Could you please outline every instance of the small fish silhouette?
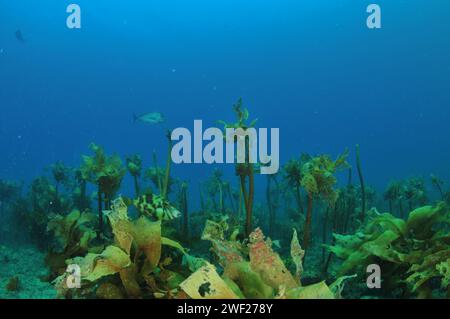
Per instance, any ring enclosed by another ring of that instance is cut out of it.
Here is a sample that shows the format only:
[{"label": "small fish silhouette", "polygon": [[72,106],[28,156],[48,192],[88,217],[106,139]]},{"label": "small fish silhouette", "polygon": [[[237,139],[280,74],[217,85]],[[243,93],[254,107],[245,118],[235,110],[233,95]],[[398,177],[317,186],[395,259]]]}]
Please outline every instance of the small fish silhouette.
[{"label": "small fish silhouette", "polygon": [[135,124],[138,121],[149,124],[156,124],[163,123],[164,121],[164,117],[161,113],[157,112],[150,112],[152,113],[148,113],[138,116],[135,114],[133,114],[133,119]]},{"label": "small fish silhouette", "polygon": [[20,29],[16,31],[15,34],[17,40],[23,43],[25,42],[23,35]]}]

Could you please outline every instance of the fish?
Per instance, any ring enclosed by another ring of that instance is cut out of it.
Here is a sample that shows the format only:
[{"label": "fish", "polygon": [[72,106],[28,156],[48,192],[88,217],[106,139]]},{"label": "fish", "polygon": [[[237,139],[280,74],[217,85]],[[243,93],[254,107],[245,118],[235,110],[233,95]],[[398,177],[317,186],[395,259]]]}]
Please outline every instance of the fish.
[{"label": "fish", "polygon": [[164,122],[165,120],[163,114],[162,114],[158,112],[149,112],[151,113],[146,113],[139,116],[138,116],[135,114],[133,114],[133,119],[134,123],[139,122],[137,121],[149,124],[159,124]]},{"label": "fish", "polygon": [[20,29],[18,29],[15,33],[16,39],[21,42],[25,42],[23,35]]}]

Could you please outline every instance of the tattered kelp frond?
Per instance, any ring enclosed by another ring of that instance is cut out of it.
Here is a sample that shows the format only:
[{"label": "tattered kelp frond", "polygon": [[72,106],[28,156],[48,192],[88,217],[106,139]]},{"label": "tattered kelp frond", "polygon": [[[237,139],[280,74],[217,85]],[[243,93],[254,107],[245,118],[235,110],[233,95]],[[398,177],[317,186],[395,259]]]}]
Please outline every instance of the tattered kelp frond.
[{"label": "tattered kelp frond", "polygon": [[303,260],[305,253],[305,252],[301,247],[298,239],[297,232],[294,228],[293,231],[293,235],[291,243],[291,257],[296,267],[296,279],[300,285],[301,281],[301,277],[303,273]]},{"label": "tattered kelp frond", "polygon": [[287,289],[299,286],[298,284],[292,275],[286,267],[278,254],[273,251],[270,240],[265,240],[262,232],[259,228],[250,235],[249,252],[249,256],[252,269],[259,273],[264,281],[269,285],[275,289],[279,289],[281,285]]},{"label": "tattered kelp frond", "polygon": [[448,275],[446,271],[446,264],[450,256],[450,244],[448,230],[448,222],[450,215],[450,210],[444,203],[440,203],[435,206],[426,206],[418,208],[411,212],[406,222],[389,214],[380,214],[375,211],[369,214],[369,217],[361,231],[353,235],[334,235],[336,240],[335,245],[327,248],[343,261],[338,274],[342,275],[352,272],[360,272],[365,271],[366,266],[373,263],[383,263],[384,271],[390,273],[389,281],[397,286],[407,285],[410,295],[425,297],[429,296],[433,279],[440,279],[444,290],[448,285]]},{"label": "tattered kelp frond", "polygon": [[181,289],[192,299],[239,299],[238,295],[233,291],[230,287],[218,274],[214,266],[210,264],[207,264],[199,269],[187,279],[180,284]]}]

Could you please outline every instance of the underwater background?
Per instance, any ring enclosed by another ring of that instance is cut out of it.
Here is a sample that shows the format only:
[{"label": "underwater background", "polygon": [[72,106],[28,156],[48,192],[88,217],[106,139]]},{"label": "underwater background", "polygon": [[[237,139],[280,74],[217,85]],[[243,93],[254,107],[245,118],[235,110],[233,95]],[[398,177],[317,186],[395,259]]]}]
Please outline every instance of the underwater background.
[{"label": "underwater background", "polygon": [[[145,169],[167,166],[167,130],[182,127],[193,129],[193,120],[202,119],[204,127],[222,127],[216,121],[235,122],[233,107],[241,97],[243,107],[249,110],[249,120],[258,118],[257,127],[280,128],[280,171],[275,178],[282,185],[277,189],[267,176],[255,174],[252,232],[258,226],[275,242],[273,254],[279,254],[290,271],[299,265],[289,253],[293,228],[297,228],[302,248],[308,247],[305,228],[310,190],[300,179],[308,174],[304,165],[326,153],[324,177],[331,174],[337,178],[314,196],[310,260],[305,260],[305,283],[312,284],[359,272],[350,267],[341,273],[338,258],[331,259],[321,244],[336,245],[331,233],[356,234],[365,224],[355,220],[375,206],[379,212],[389,212],[398,220],[406,221],[411,210],[428,205],[425,224],[439,223],[418,239],[445,238],[435,246],[440,257],[433,264],[429,287],[406,289],[402,278],[396,292],[365,291],[365,280],[346,285],[343,297],[446,297],[449,273],[439,270],[449,260],[448,211],[450,172],[450,46],[449,1],[376,1],[382,9],[382,28],[373,30],[366,26],[368,1],[343,0],[191,1],[173,0],[131,1],[77,0],[82,16],[82,29],[68,29],[66,23],[68,1],[0,1],[0,180],[2,184],[0,242],[3,257],[0,298],[54,298],[54,280],[61,274],[61,259],[57,268],[50,262],[47,253],[64,252],[66,259],[102,252],[98,247],[114,240],[114,224],[105,217],[103,235],[97,232],[92,245],[81,254],[68,250],[70,239],[65,238],[62,248],[52,247],[62,242],[50,236],[52,231],[63,237],[72,232],[75,226],[54,231],[56,226],[47,226],[55,218],[60,222],[74,210],[97,212],[97,184],[88,178],[82,200],[75,170],[87,162],[81,155],[119,155],[126,173],[118,172],[120,183],[103,202],[103,209],[113,211],[114,201],[120,194],[133,217],[142,217],[142,202],[132,203],[146,192],[157,193],[165,182],[165,172],[144,174]],[[170,221],[144,209],[150,220],[168,221],[167,235],[188,248],[192,254],[212,262],[207,241],[200,239],[207,220],[221,225],[223,231],[236,232],[231,250],[246,255],[233,244],[246,245],[248,208],[242,202],[242,191],[234,164],[172,164],[169,171],[174,185],[162,200],[185,216]],[[400,266],[389,270],[394,277],[411,269],[403,243],[394,256],[372,252],[375,257]],[[269,297],[281,294],[278,283],[268,283],[272,287],[253,295],[236,279],[244,297]],[[187,280],[189,271],[177,269],[187,262],[192,273],[200,269],[171,251],[175,272]],[[136,191],[129,158],[138,153],[142,161],[142,173],[138,174],[140,190]],[[164,121],[158,124],[135,122],[133,116],[152,112],[163,113]],[[363,206],[356,160],[356,144],[360,147],[360,165],[367,189]],[[171,282],[170,288],[158,286],[164,280],[155,278],[153,297],[174,297],[166,291],[179,287]],[[115,290],[116,296],[149,297],[126,286]],[[38,275],[15,278],[18,268],[26,275],[38,264]],[[332,162],[347,150],[347,165]],[[353,200],[343,199],[343,206],[335,206],[345,192]],[[342,259],[348,258],[342,251],[330,250]],[[58,170],[62,175],[60,188],[55,180]],[[42,206],[40,201],[52,205],[36,214]],[[219,261],[218,274],[228,267]],[[191,233],[187,238],[180,235],[187,227]],[[150,279],[136,279],[141,287]],[[436,281],[443,276],[447,281],[447,286]],[[91,290],[84,297],[100,296]],[[25,252],[10,249],[15,246],[23,247]],[[230,195],[224,195],[224,187],[230,187]],[[274,206],[278,215],[270,219]],[[22,260],[32,255],[28,265]],[[277,205],[271,204],[278,193]],[[371,224],[365,230],[372,235]],[[28,216],[19,218],[17,211]]]}]

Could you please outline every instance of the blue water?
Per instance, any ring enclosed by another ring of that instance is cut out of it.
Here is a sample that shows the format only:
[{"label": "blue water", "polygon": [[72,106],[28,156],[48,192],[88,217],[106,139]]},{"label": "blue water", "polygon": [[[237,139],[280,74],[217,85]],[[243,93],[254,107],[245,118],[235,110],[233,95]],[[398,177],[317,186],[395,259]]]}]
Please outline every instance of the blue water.
[{"label": "blue water", "polygon": [[[216,126],[217,119],[234,120],[231,105],[241,96],[260,127],[280,127],[282,163],[303,152],[338,154],[348,147],[351,151],[350,162],[354,165],[354,145],[360,143],[365,182],[382,190],[390,180],[434,173],[448,180],[450,176],[450,27],[449,21],[450,2],[445,0],[375,1],[382,7],[382,30],[369,30],[366,25],[368,1],[294,0],[230,0],[204,1],[168,0],[136,1],[75,0],[82,8],[82,30],[69,30],[65,25],[67,1],[26,1],[0,0],[0,178],[29,181],[42,173],[44,168],[58,160],[76,167],[91,142],[99,143],[110,153],[126,154],[140,153],[149,167],[153,150],[157,150],[159,163],[164,164],[167,148],[164,130],[181,126],[192,128],[194,119],[202,119],[205,126]],[[192,187],[209,176],[214,168],[204,165],[177,165],[172,174],[192,182]],[[133,123],[132,114],[152,111],[163,112],[168,122],[158,126]],[[25,42],[21,43],[14,37],[17,29],[21,29]],[[124,183],[126,192],[133,190],[129,176]],[[232,177],[233,167],[222,165],[222,169]]]}]

